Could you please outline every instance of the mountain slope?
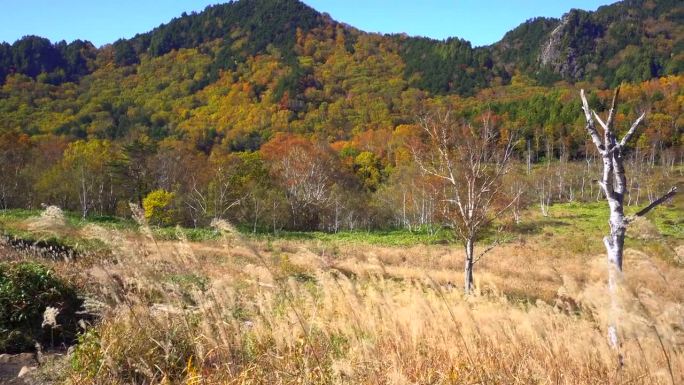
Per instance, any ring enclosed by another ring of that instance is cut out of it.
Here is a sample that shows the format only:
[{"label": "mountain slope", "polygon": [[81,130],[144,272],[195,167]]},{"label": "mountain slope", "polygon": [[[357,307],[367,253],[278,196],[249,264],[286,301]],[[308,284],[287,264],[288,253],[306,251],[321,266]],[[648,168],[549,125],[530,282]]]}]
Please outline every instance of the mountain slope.
[{"label": "mountain slope", "polygon": [[[501,41],[491,46],[473,49],[468,41],[453,38],[443,41],[397,35],[384,37],[395,43],[405,65],[405,78],[415,87],[435,93],[453,93],[468,95],[479,89],[510,80],[511,75],[518,73],[528,74],[545,83],[563,79],[570,81],[590,80],[600,76],[609,86],[624,81],[642,81],[663,75],[680,73],[684,66],[684,6],[677,0],[627,0],[599,8],[596,12],[572,10],[560,20],[542,18],[532,19],[506,34]],[[77,41],[68,45],[64,41],[53,45],[44,39],[30,36],[13,43],[0,45],[0,79],[11,73],[17,72],[36,78],[42,71],[46,74],[43,80],[55,84],[67,81],[75,81],[96,68],[95,55],[102,56],[113,48],[113,61],[120,66],[135,65],[146,55],[157,57],[181,48],[197,48],[204,44],[219,41],[224,49],[217,52],[214,59],[212,76],[204,80],[206,84],[217,79],[216,72],[248,57],[264,53],[268,47],[278,48],[291,65],[298,64],[293,49],[297,36],[330,25],[334,31],[340,24],[297,0],[243,0],[209,7],[200,13],[185,14],[149,32],[137,35],[129,40],[122,39],[97,51],[89,42]],[[343,25],[347,48],[351,49],[356,35],[365,33]]]},{"label": "mountain slope", "polygon": [[[501,42],[489,47],[473,48],[468,41],[453,38],[443,41],[399,35],[370,34],[337,22],[296,0],[244,0],[207,8],[204,12],[180,17],[149,32],[96,49],[88,42],[50,44],[45,38],[27,37],[11,45],[0,45],[0,64],[6,80],[0,87],[0,131],[77,138],[124,139],[144,134],[158,141],[171,136],[188,140],[207,153],[218,142],[233,150],[254,150],[279,131],[314,134],[331,141],[346,140],[362,133],[395,128],[410,123],[428,105],[446,100],[469,105],[467,114],[476,114],[479,108],[494,108],[506,84],[530,86],[526,98],[552,91],[534,86],[564,81],[593,80],[595,86],[611,86],[622,80],[636,81],[682,71],[682,6],[672,1],[648,2],[633,0],[604,7],[593,13],[573,10],[561,20],[534,18],[508,33]],[[548,116],[541,101],[530,100],[535,112],[524,113],[524,120],[515,117],[526,104],[501,112],[518,125],[532,130],[553,124],[543,130],[568,130],[577,115],[570,107],[559,120]],[[654,103],[666,98],[662,105],[672,105],[677,91],[658,94],[648,91]],[[681,120],[676,109],[666,112],[674,123]],[[569,95],[560,100],[551,97],[561,110]],[[624,31],[643,31],[635,37]],[[476,103],[460,98],[476,96]],[[674,133],[681,125],[673,123]]]},{"label": "mountain slope", "polygon": [[[241,39],[245,39],[243,50],[244,55],[253,55],[263,52],[270,44],[284,51],[291,50],[294,44],[297,28],[306,33],[314,28],[323,26],[326,21],[324,17],[313,9],[298,1],[288,0],[244,0],[225,4],[210,6],[198,14],[184,15],[147,33],[137,35],[128,41],[123,39],[114,43],[115,51],[131,51],[125,46],[130,46],[137,57],[146,52],[152,56],[161,56],[175,49],[197,47],[202,44],[222,38],[226,44]],[[118,64],[131,64],[122,63],[118,60]]]},{"label": "mountain slope", "polygon": [[638,82],[661,76],[680,73],[684,68],[684,4],[675,0],[627,0],[607,6],[600,7],[595,13],[572,9],[559,20],[538,18],[528,21],[505,35],[503,39],[491,47],[495,61],[510,70],[516,69],[547,81],[562,79],[571,81],[590,80],[600,77],[611,87],[623,81]]}]

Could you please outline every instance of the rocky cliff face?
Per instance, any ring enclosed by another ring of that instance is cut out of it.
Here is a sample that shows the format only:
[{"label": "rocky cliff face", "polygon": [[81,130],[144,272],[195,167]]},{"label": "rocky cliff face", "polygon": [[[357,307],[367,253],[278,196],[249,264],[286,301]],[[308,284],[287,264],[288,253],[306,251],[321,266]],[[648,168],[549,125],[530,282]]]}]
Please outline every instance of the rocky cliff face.
[{"label": "rocky cliff face", "polygon": [[541,48],[538,60],[542,68],[546,67],[566,79],[577,80],[582,79],[586,73],[585,63],[581,63],[581,57],[587,57],[592,56],[596,41],[601,36],[602,26],[594,24],[586,17],[589,13],[573,10],[563,16],[558,26],[551,31]]},{"label": "rocky cliff face", "polygon": [[654,77],[680,73],[684,68],[681,64],[684,53],[684,4],[679,0],[625,0],[592,11],[572,10],[559,19],[532,19],[507,34],[502,40],[491,47],[496,63],[509,70],[517,70],[551,82],[561,79],[570,81],[589,80],[599,77],[608,85],[616,85],[623,81],[643,81]]},{"label": "rocky cliff face", "polygon": [[566,79],[568,77],[575,78],[581,77],[580,70],[577,66],[574,49],[567,47],[563,47],[563,39],[566,28],[570,20],[569,14],[565,14],[558,26],[550,33],[548,38],[542,45],[538,60],[542,66],[550,67],[552,71],[559,74]]},{"label": "rocky cliff face", "polygon": [[557,27],[552,30],[547,41],[544,43],[543,48],[540,54],[539,59],[542,65],[551,65],[557,63],[560,58],[561,54],[561,42],[562,32],[564,28],[567,25],[568,19],[566,15],[561,21]]}]

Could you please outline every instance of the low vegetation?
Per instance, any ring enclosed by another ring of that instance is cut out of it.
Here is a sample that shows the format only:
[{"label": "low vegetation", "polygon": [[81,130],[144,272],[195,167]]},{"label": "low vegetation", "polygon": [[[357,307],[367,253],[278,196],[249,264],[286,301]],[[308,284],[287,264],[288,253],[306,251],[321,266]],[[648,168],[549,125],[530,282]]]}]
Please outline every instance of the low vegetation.
[{"label": "low vegetation", "polygon": [[[474,296],[463,297],[461,287],[462,248],[431,241],[428,232],[398,231],[383,239],[383,233],[281,233],[279,237],[240,231],[221,221],[203,232],[216,234],[209,239],[189,240],[181,228],[173,236],[159,237],[156,229],[124,220],[125,225],[107,226],[108,222],[56,220],[51,228],[57,236],[67,234],[78,239],[97,238],[110,252],[106,258],[46,261],[56,272],[78,272],[90,294],[107,305],[99,322],[91,324],[79,338],[75,351],[60,364],[48,366],[51,378],[68,383],[238,383],[328,383],[392,384],[415,383],[462,384],[476,383],[547,384],[631,383],[644,384],[668,384],[682,382],[681,328],[684,274],[680,223],[653,223],[670,209],[672,218],[682,218],[681,196],[670,206],[651,213],[627,241],[625,283],[621,298],[623,368],[605,338],[609,305],[604,280],[606,268],[599,238],[605,231],[607,210],[604,203],[551,205],[546,216],[535,206],[523,212],[521,223],[506,225],[507,241],[478,263]],[[21,212],[5,214],[3,227],[24,228],[40,218]],[[664,254],[650,249],[656,243],[663,245]]]},{"label": "low vegetation", "polygon": [[55,273],[45,266],[35,262],[22,262],[14,263],[0,262],[0,353],[14,353],[34,349],[37,342],[47,347],[73,342],[78,328],[76,322],[76,313],[81,306],[81,302],[78,298],[74,287],[67,282],[59,278]]}]

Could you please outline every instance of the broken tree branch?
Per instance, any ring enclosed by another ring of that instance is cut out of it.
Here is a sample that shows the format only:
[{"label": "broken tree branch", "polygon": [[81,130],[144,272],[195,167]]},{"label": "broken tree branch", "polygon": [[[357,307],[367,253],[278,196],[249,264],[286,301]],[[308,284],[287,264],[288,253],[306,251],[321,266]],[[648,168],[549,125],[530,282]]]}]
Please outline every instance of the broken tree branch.
[{"label": "broken tree branch", "polygon": [[644,118],[645,116],[645,112],[640,115],[638,119],[634,121],[634,122],[628,131],[620,142],[619,145],[621,148],[625,146],[636,132],[636,130],[638,126]]},{"label": "broken tree branch", "polygon": [[611,104],[608,117],[606,123],[607,126],[612,126],[613,121],[615,114],[615,109],[618,96],[620,90],[620,86],[619,86],[615,89]]},{"label": "broken tree branch", "polygon": [[586,128],[589,133],[591,137],[593,142],[600,153],[602,154],[604,150],[604,147],[595,126],[594,120],[592,116],[591,110],[589,109],[588,102],[585,95],[583,88],[580,93],[582,101],[583,106],[582,107],[587,121]]},{"label": "broken tree branch", "polygon": [[608,133],[610,130],[609,125],[603,121],[600,117],[594,110],[591,111],[594,117],[598,122],[603,129],[604,129],[604,133]]},{"label": "broken tree branch", "polygon": [[651,203],[646,207],[626,219],[628,223],[634,220],[636,217],[640,217],[645,215],[649,212],[654,208],[666,201],[675,195],[677,191],[677,187],[673,186],[670,191]]},{"label": "broken tree branch", "polygon": [[497,239],[495,241],[484,250],[474,259],[473,264],[474,265],[486,254],[492,250],[500,244],[501,244],[501,240]]},{"label": "broken tree branch", "polygon": [[[514,237],[510,236],[502,236],[504,237],[497,238],[486,248],[481,252],[478,255],[474,260],[473,265],[475,264],[481,259],[488,253],[500,245],[501,245],[514,239]],[[501,231],[501,229],[498,230]]]}]

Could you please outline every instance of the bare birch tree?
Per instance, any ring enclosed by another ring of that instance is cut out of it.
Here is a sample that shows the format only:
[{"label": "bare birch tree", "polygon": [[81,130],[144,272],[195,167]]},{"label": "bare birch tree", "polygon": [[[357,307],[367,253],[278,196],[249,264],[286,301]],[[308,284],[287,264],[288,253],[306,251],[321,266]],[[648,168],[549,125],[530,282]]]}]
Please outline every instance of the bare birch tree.
[{"label": "bare birch tree", "polygon": [[508,170],[513,148],[513,136],[504,137],[490,124],[489,115],[485,115],[481,125],[475,126],[457,121],[450,111],[439,111],[422,117],[419,122],[426,139],[421,148],[413,147],[414,158],[424,174],[442,180],[444,195],[442,200],[444,204],[443,211],[446,218],[454,228],[456,234],[462,241],[465,249],[464,278],[464,292],[469,295],[473,288],[473,269],[476,262],[496,245],[493,245],[476,257],[474,253],[475,242],[490,225],[499,216],[517,200],[517,196],[507,196],[501,182]]},{"label": "bare birch tree", "polygon": [[[610,212],[609,222],[611,235],[604,237],[604,243],[607,250],[609,265],[609,272],[608,283],[611,300],[611,318],[608,333],[609,340],[612,347],[616,349],[619,347],[616,316],[618,304],[617,295],[618,284],[623,270],[623,255],[625,235],[627,226],[635,217],[643,216],[653,209],[673,196],[676,192],[676,187],[672,187],[670,191],[630,217],[626,217],[624,213],[624,201],[627,185],[624,163],[628,142],[635,136],[639,125],[645,117],[645,113],[641,114],[632,124],[622,139],[618,141],[616,132],[614,128],[614,120],[616,112],[616,104],[619,92],[619,86],[614,92],[608,115],[605,121],[594,111],[590,109],[583,89],[580,93],[586,120],[586,128],[603,161],[603,174],[598,183],[608,203]],[[598,122],[603,131],[603,137],[601,137],[594,122]]]}]

